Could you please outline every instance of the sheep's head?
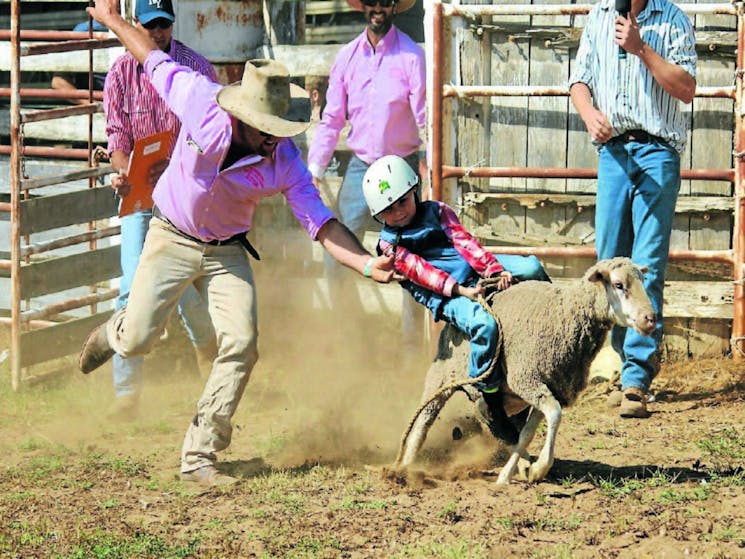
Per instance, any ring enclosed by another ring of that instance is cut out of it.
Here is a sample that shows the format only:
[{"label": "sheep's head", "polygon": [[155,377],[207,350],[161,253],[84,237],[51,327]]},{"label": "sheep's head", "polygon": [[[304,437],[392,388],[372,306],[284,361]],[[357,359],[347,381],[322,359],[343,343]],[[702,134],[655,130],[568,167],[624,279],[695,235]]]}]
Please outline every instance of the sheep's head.
[{"label": "sheep's head", "polygon": [[647,268],[634,265],[629,258],[620,257],[600,261],[590,268],[585,275],[585,279],[594,282],[603,282],[614,321],[620,326],[631,327],[643,335],[651,335],[656,327],[656,315],[643,284],[643,276]]}]

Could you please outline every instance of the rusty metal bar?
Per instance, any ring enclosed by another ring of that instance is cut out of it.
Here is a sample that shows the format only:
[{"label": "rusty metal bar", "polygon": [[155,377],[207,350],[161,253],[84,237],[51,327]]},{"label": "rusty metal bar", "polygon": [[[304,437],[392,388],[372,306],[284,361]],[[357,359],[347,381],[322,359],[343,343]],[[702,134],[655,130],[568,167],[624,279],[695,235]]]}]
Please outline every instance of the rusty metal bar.
[{"label": "rusty metal bar", "polygon": [[[502,96],[506,97],[515,96],[569,96],[569,89],[563,86],[468,86],[445,84],[443,88],[443,97],[469,97]],[[735,98],[735,86],[719,87],[698,87],[694,96],[704,98]]]},{"label": "rusty metal bar", "polygon": [[3,259],[1,260],[0,261],[0,270],[10,270],[11,268],[12,261]]},{"label": "rusty metal bar", "polygon": [[745,28],[741,3],[737,21],[738,43],[736,58],[736,81],[735,120],[734,124],[735,132],[735,172],[734,193],[736,202],[734,220],[733,243],[734,260],[733,265],[734,289],[734,302],[731,347],[734,358],[741,360],[745,357],[745,292],[743,267],[745,263],[745,186],[743,182],[745,178],[745,161],[742,154],[745,149],[745,128],[743,124],[743,72],[745,68]]},{"label": "rusty metal bar", "polygon": [[11,324],[11,386],[13,391],[18,391],[20,386],[21,370],[20,341],[21,327],[20,244],[20,222],[21,194],[20,190],[22,146],[20,111],[21,113],[20,90],[21,79],[20,62],[20,0],[11,0],[10,13],[10,78],[11,82],[10,113],[10,189],[11,206],[10,242]]},{"label": "rusty metal bar", "polygon": [[101,167],[92,167],[84,170],[74,171],[60,175],[39,177],[32,179],[25,179],[21,181],[21,190],[25,191],[72,181],[99,177],[111,173],[114,169],[109,165]]},{"label": "rusty metal bar", "polygon": [[[46,157],[68,159],[73,159],[88,160],[90,154],[87,149],[79,148],[64,148],[54,147],[32,146],[20,146],[24,156],[35,157]],[[7,155],[11,154],[12,146],[0,145],[0,154]]]},{"label": "rusty metal bar", "polygon": [[[52,326],[59,323],[51,321],[40,320],[38,321],[30,321],[26,324],[32,328],[41,328],[45,327]],[[12,325],[12,319],[8,317],[0,317],[0,324]]]},{"label": "rusty metal bar", "polygon": [[[574,178],[593,179],[597,177],[597,168],[546,168],[524,167],[475,167],[471,168],[442,165],[442,179],[457,178],[468,176],[476,178]],[[686,169],[681,171],[681,178],[688,180],[717,180],[729,182],[734,182],[735,171],[731,169]]]},{"label": "rusty metal bar", "polygon": [[75,309],[112,299],[118,296],[119,289],[110,289],[108,290],[86,296],[68,300],[37,309],[23,312],[21,317],[24,322],[40,319],[47,318],[66,311]]},{"label": "rusty metal bar", "polygon": [[[588,13],[593,6],[589,4],[551,5],[519,5],[515,4],[493,5],[457,5],[446,4],[444,15],[468,17],[478,16],[541,15],[583,15]],[[701,14],[728,15],[737,15],[737,8],[731,4],[678,4],[678,7],[688,14],[692,15]]]},{"label": "rusty metal bar", "polygon": [[[53,30],[22,30],[20,33],[20,41],[54,41],[77,40],[85,40],[92,37],[87,31],[82,32]],[[95,32],[91,34],[93,39],[101,40],[110,39],[108,33],[104,32]],[[0,32],[0,40],[8,40],[12,37],[10,31],[2,29]]]},{"label": "rusty metal bar", "polygon": [[443,166],[442,162],[443,138],[443,52],[444,31],[443,4],[436,1],[433,5],[433,44],[432,95],[431,103],[432,115],[431,191],[431,195],[434,200],[442,200]]},{"label": "rusty metal bar", "polygon": [[37,122],[78,115],[88,115],[102,111],[102,103],[89,103],[89,104],[43,110],[34,111],[21,114],[21,122],[26,123]]},{"label": "rusty metal bar", "polygon": [[0,212],[11,212],[12,210],[12,204],[10,203],[0,202]]},{"label": "rusty metal bar", "polygon": [[[45,88],[21,88],[20,93],[22,100],[27,99],[89,99],[89,90],[77,89],[79,90],[60,90]],[[97,90],[92,92],[94,100],[101,101],[103,98],[103,92]],[[0,88],[0,97],[9,97],[11,90],[8,88]]]},{"label": "rusty metal bar", "polygon": [[[597,258],[596,248],[590,246],[582,247],[553,246],[549,247],[484,246],[490,252],[499,254],[522,255],[534,255],[544,257],[578,257]],[[669,259],[676,261],[695,261],[718,262],[730,264],[734,261],[733,251],[727,250],[718,251],[671,249],[669,253]]]},{"label": "rusty metal bar", "polygon": [[118,225],[102,229],[98,229],[66,237],[43,242],[33,243],[22,247],[21,254],[24,257],[78,244],[84,242],[102,239],[120,234],[121,227]]},{"label": "rusty metal bar", "polygon": [[21,56],[30,56],[44,54],[70,52],[92,49],[100,49],[118,46],[121,44],[119,40],[115,38],[102,39],[104,40],[90,39],[56,43],[47,43],[31,45],[21,47],[20,52]]}]

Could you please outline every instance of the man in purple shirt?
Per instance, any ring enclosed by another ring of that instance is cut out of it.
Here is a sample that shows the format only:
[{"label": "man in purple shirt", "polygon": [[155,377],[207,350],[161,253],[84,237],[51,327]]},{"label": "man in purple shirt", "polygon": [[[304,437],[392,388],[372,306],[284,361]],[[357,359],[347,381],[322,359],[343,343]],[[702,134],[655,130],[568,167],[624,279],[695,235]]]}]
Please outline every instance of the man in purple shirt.
[{"label": "man in purple shirt", "polygon": [[[361,240],[366,230],[378,230],[379,226],[371,218],[362,193],[362,179],[369,165],[385,155],[397,155],[405,159],[414,170],[427,167],[423,159],[421,168],[419,152],[426,122],[425,69],[424,51],[412,40],[392,24],[396,15],[414,6],[415,0],[347,0],[351,7],[364,12],[367,25],[363,32],[339,51],[330,72],[327,99],[322,118],[315,130],[308,154],[308,166],[317,187],[333,155],[341,131],[349,120],[351,125],[347,145],[353,153],[347,168],[338,197],[338,215],[342,222]],[[405,359],[412,358],[415,364],[422,356],[423,311],[407,297],[403,301],[403,346]],[[331,290],[337,294],[336,305],[347,313],[360,304],[341,268],[327,258],[327,275]]]},{"label": "man in purple shirt", "polygon": [[179,64],[119,15],[119,0],[96,0],[95,7],[86,8],[92,17],[108,27],[142,65],[152,85],[181,122],[181,130],[175,144],[170,164],[161,176],[154,191],[155,209],[140,261],[134,277],[127,306],[115,312],[108,321],[91,332],[81,350],[79,365],[84,374],[96,369],[116,353],[125,358],[146,353],[158,339],[181,294],[192,283],[207,301],[218,342],[218,354],[184,439],[181,456],[181,479],[207,485],[225,484],[235,480],[218,472],[215,466],[217,452],[229,446],[232,433],[231,421],[257,358],[256,295],[247,249],[257,256],[245,237],[260,199],[281,192],[300,223],[337,261],[381,283],[394,279],[391,257],[372,257],[322,202],[298,149],[290,138],[308,127],[308,98],[303,89],[290,84],[287,68],[272,60],[247,61],[242,81],[222,88],[201,74]]}]

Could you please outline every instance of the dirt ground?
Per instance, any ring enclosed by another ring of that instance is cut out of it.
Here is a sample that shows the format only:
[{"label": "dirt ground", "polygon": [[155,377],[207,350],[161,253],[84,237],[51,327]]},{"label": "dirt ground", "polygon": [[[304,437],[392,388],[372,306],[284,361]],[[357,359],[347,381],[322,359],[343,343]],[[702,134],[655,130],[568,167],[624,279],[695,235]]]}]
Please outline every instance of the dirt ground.
[{"label": "dirt ground", "polygon": [[[507,455],[490,437],[477,433],[465,400],[454,396],[433,429],[416,466],[406,473],[389,471],[403,429],[418,402],[426,365],[404,367],[396,349],[396,328],[373,321],[370,325],[322,325],[309,319],[261,332],[260,359],[234,421],[233,445],[220,455],[220,468],[241,480],[230,487],[202,490],[177,481],[179,447],[201,387],[190,352],[175,335],[148,360],[148,375],[139,418],[127,423],[107,421],[104,414],[111,401],[110,366],[87,377],[73,373],[14,394],[9,391],[7,364],[3,364],[0,391],[0,557],[108,558],[167,557],[538,558],[745,558],[745,365],[725,358],[665,364],[653,387],[655,396],[647,420],[623,420],[604,406],[609,382],[594,383],[575,407],[566,410],[558,436],[556,461],[545,482],[497,487],[494,480]],[[543,440],[539,435],[530,448],[535,456]],[[466,435],[453,441],[455,425]]]}]

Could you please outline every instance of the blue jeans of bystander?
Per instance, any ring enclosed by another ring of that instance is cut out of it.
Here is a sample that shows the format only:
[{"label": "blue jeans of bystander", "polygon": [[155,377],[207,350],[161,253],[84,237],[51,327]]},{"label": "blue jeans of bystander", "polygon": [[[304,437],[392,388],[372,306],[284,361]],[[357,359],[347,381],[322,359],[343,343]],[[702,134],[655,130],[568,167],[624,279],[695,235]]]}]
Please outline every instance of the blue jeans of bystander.
[{"label": "blue jeans of bystander", "polygon": [[612,344],[623,360],[621,375],[622,389],[637,388],[647,392],[659,368],[657,350],[662,338],[662,321],[663,289],[676,201],[680,185],[680,158],[678,153],[666,143],[659,141],[644,143],[611,140],[600,149],[595,223],[598,258],[603,259],[618,256],[629,256],[635,263],[647,267],[644,284],[657,316],[657,328],[652,336],[642,336],[630,328],[613,328],[611,340]]}]

